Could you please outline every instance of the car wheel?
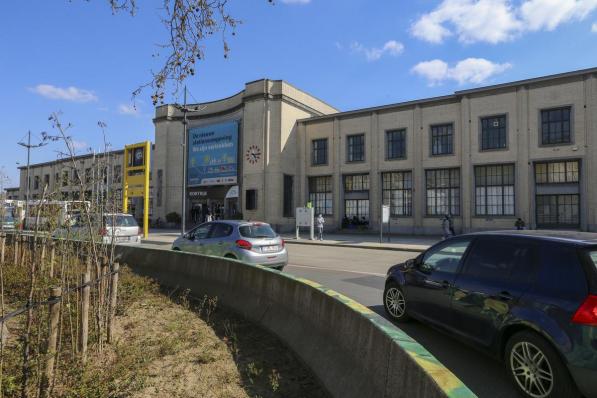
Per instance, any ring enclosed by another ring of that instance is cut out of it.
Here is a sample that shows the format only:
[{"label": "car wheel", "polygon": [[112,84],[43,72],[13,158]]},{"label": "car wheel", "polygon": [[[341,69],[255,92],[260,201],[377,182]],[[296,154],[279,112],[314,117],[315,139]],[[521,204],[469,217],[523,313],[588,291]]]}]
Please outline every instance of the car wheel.
[{"label": "car wheel", "polygon": [[172,248],[173,251],[181,251],[180,248],[176,247]]},{"label": "car wheel", "polygon": [[225,258],[232,259],[236,260],[237,259],[236,256],[235,256],[231,254],[228,254],[224,256]]},{"label": "car wheel", "polygon": [[517,388],[525,397],[534,398],[557,398],[562,397],[575,398],[580,396],[570,376],[566,367],[555,350],[546,339],[531,331],[525,331],[514,334],[507,343],[504,358],[509,375]]},{"label": "car wheel", "polygon": [[401,287],[396,282],[389,282],[384,289],[383,301],[385,310],[392,320],[402,322],[406,321],[410,318],[407,314],[407,304],[405,296]]}]

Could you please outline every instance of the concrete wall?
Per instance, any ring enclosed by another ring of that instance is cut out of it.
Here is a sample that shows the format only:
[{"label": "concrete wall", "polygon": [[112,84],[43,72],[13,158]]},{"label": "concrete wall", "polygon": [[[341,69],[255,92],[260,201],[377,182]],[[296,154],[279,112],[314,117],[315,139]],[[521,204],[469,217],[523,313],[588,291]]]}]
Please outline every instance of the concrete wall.
[{"label": "concrete wall", "polygon": [[284,341],[311,369],[333,397],[344,398],[384,397],[411,398],[455,397],[466,398],[476,396],[420,345],[392,324],[362,305],[316,283],[260,267],[225,259],[171,251],[130,246],[119,246],[116,251],[120,262],[128,264],[137,272],[155,278],[165,285],[191,289],[194,295],[217,296],[220,304],[263,326]]}]

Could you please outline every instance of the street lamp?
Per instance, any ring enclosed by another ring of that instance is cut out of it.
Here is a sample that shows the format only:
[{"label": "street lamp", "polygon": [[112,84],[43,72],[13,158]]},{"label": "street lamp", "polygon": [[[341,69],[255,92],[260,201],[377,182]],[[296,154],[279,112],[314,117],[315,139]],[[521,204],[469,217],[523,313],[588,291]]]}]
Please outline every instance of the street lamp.
[{"label": "street lamp", "polygon": [[31,149],[39,148],[48,144],[43,142],[33,145],[31,143],[31,131],[28,131],[28,138],[27,143],[22,142],[18,142],[18,145],[22,146],[27,148],[27,154],[26,177],[26,197],[25,220],[25,225],[27,228],[27,217],[29,217],[29,205],[30,183],[29,179],[30,177],[30,155]]},{"label": "street lamp", "polygon": [[197,106],[190,108],[187,107],[187,88],[185,85],[184,90],[184,103],[182,106],[178,104],[174,104],[174,107],[183,113],[183,140],[181,146],[182,146],[183,154],[182,199],[181,231],[184,236],[186,227],[186,207],[187,161],[187,150],[188,134],[187,123],[188,125],[187,116],[188,112],[198,111],[204,109]]}]

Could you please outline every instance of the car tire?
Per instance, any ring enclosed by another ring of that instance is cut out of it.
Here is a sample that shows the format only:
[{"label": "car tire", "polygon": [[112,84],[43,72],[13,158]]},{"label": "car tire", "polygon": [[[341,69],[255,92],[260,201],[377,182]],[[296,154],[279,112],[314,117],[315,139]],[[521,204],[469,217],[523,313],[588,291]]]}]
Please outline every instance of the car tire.
[{"label": "car tire", "polygon": [[181,251],[180,248],[176,247],[172,248],[173,251]]},{"label": "car tire", "polygon": [[383,300],[384,308],[387,314],[393,321],[402,322],[407,322],[410,318],[407,313],[407,305],[406,298],[402,289],[398,283],[390,281],[386,285],[383,295]]},{"label": "car tire", "polygon": [[546,339],[532,331],[523,331],[515,334],[508,340],[505,351],[504,360],[510,378],[515,386],[524,397],[533,398],[578,398],[580,395],[565,365],[556,351]]},{"label": "car tire", "polygon": [[228,254],[223,257],[225,258],[237,260],[236,256],[235,256],[231,254]]}]

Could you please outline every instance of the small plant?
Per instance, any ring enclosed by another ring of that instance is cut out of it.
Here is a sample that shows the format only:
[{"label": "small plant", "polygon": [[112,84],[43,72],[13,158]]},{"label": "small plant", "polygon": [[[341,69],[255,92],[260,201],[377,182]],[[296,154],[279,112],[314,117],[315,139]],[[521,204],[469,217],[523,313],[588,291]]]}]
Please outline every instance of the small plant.
[{"label": "small plant", "polygon": [[272,370],[269,376],[269,381],[273,392],[276,392],[280,387],[280,376],[279,372],[275,369],[272,369]]}]

